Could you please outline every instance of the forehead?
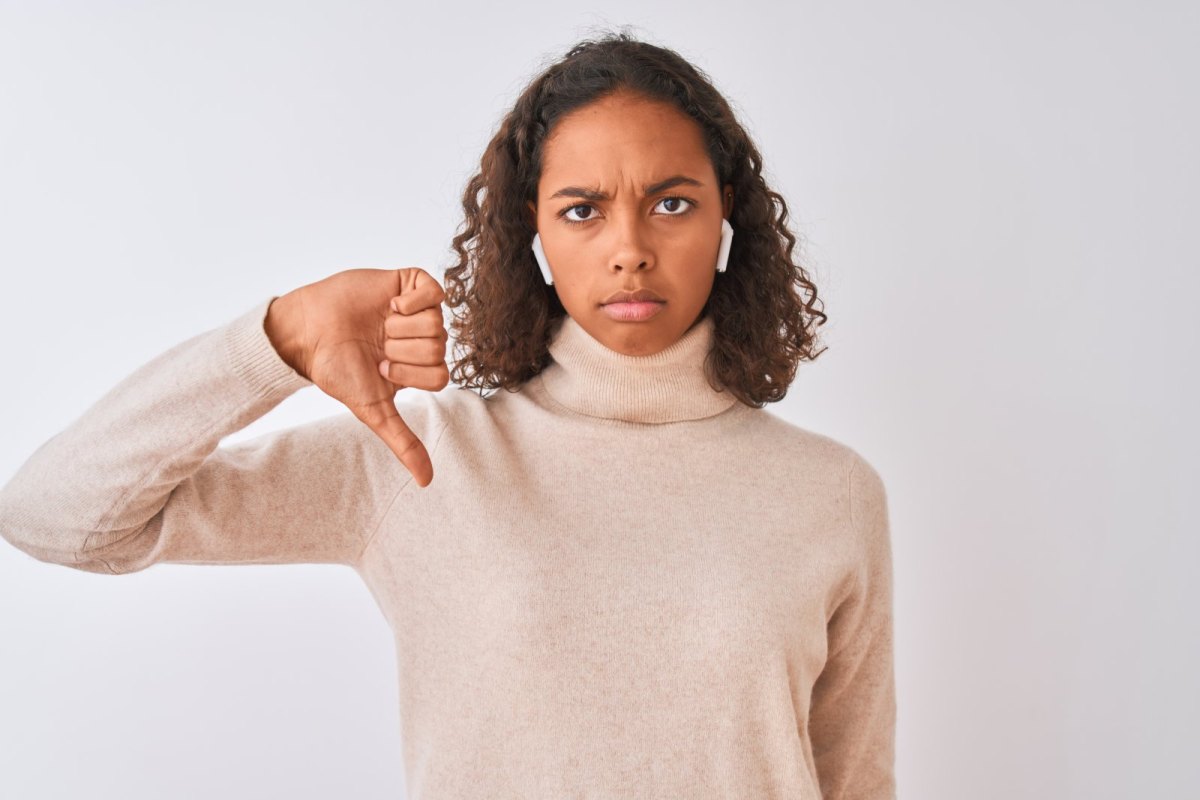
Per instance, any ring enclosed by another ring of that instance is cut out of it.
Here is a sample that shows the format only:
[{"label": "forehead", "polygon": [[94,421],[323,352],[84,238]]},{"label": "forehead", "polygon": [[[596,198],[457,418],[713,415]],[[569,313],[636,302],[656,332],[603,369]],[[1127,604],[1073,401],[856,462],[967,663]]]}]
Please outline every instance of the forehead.
[{"label": "forehead", "polygon": [[628,176],[644,180],[686,171],[703,180],[710,177],[711,166],[700,126],[692,119],[669,104],[623,94],[617,94],[595,101],[560,118],[543,146],[542,181],[607,182]]}]

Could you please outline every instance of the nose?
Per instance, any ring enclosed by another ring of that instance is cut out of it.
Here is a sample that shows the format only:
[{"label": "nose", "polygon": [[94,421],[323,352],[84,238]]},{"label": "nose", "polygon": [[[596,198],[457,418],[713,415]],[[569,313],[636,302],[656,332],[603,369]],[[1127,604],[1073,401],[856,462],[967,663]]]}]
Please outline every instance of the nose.
[{"label": "nose", "polygon": [[611,227],[615,232],[616,239],[610,256],[609,267],[614,273],[625,272],[635,273],[654,267],[654,255],[641,219],[635,214],[626,214]]}]

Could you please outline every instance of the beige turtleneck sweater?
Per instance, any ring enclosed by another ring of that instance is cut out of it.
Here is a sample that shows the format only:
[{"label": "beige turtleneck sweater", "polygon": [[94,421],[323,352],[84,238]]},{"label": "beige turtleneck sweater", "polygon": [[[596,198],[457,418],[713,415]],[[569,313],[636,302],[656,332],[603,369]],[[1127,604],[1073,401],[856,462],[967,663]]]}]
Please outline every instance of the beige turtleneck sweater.
[{"label": "beige turtleneck sweater", "polygon": [[568,316],[554,334],[550,366],[516,392],[400,390],[396,407],[431,452],[436,477],[422,490],[382,441],[348,412],[221,447],[219,443],[310,383],[281,361],[262,328],[269,299],[234,320],[182,342],[130,374],[65,429],[39,447],[0,492],[0,534],[34,558],[95,572],[122,574],[163,562],[218,564],[338,563],[352,566],[366,583],[395,635],[407,794],[415,800],[466,798],[764,798],[875,800],[895,797],[892,571],[886,496],[879,474],[854,449],[709,388],[702,367],[714,331],[707,317],[660,354],[635,358],[607,349]]}]

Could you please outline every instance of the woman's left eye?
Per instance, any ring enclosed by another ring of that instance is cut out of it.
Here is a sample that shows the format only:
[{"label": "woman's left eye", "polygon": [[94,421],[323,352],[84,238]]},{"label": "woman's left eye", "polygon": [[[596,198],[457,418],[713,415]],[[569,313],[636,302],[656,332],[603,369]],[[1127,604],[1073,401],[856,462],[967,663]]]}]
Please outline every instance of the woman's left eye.
[{"label": "woman's left eye", "polygon": [[681,197],[667,197],[660,201],[659,204],[672,202],[679,203],[684,203],[688,204],[688,207],[681,211],[668,210],[670,211],[669,215],[681,215],[688,212],[694,204],[688,199]]}]

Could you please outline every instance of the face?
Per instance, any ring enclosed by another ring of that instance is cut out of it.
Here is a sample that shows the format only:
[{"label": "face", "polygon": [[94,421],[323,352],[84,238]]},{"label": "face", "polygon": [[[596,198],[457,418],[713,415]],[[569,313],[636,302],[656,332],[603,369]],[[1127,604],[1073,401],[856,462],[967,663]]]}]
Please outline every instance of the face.
[{"label": "face", "polygon": [[[614,351],[637,356],[654,354],[671,345],[697,323],[715,279],[722,221],[732,209],[732,185],[719,186],[698,124],[668,104],[618,92],[561,117],[545,143],[536,203],[528,204],[553,275],[557,295],[569,315],[594,338]],[[614,292],[652,290],[663,302],[651,306],[607,303]]]}]

